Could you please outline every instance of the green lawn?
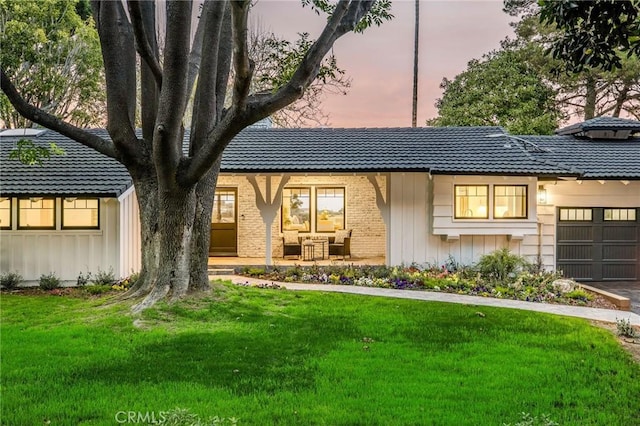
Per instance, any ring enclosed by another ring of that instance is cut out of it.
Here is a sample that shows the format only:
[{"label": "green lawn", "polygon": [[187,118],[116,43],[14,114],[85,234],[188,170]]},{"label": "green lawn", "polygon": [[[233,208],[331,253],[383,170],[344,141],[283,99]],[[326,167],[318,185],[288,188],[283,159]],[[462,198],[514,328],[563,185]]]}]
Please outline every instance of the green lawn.
[{"label": "green lawn", "polygon": [[337,294],[264,290],[217,284],[211,297],[169,306],[163,305],[142,314],[142,328],[135,328],[126,304],[59,296],[1,295],[1,345],[2,425],[38,425],[50,419],[52,425],[112,425],[125,418],[121,412],[157,413],[181,406],[203,417],[239,418],[238,424],[361,425],[499,425],[520,421],[522,411],[538,417],[545,413],[561,425],[640,425],[640,365],[634,363],[609,332],[589,325],[586,321],[515,310]]}]

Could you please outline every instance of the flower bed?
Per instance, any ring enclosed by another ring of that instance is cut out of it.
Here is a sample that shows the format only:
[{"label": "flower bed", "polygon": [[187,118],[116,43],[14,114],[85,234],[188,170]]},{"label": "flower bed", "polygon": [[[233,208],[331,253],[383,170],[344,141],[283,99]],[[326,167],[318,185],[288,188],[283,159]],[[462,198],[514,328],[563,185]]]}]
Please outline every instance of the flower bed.
[{"label": "flower bed", "polygon": [[[456,265],[455,270],[445,265],[440,267],[398,266],[394,267],[378,266],[333,265],[329,266],[303,266],[297,265],[287,268],[242,268],[239,273],[246,276],[274,281],[324,284],[331,285],[349,285],[397,289],[433,291],[525,301],[603,307],[603,302],[592,293],[576,287],[567,280],[562,280],[561,273],[544,271],[531,272],[531,265],[523,264],[523,266],[505,274],[496,274],[482,270],[478,265],[463,267]],[[495,278],[500,275],[500,279]]]}]

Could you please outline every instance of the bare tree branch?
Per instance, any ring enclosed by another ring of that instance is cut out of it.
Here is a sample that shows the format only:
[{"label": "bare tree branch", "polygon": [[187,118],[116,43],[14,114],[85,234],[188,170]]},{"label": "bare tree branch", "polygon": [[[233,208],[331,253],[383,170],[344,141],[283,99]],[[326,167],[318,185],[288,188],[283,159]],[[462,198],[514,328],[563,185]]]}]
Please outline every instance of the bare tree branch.
[{"label": "bare tree branch", "polygon": [[134,128],[136,101],[136,59],[133,33],[121,2],[117,1],[106,1],[93,0],[92,5],[93,13],[101,43],[107,89],[107,128],[115,145],[119,150],[133,158],[137,157],[139,153],[135,145],[137,141]]},{"label": "bare tree branch", "polygon": [[[161,87],[153,71],[147,62],[141,60],[140,67],[141,92],[145,95],[140,97],[143,141],[145,145],[146,151],[151,151],[150,147],[152,142],[158,106],[159,94]],[[156,18],[155,2],[146,1],[139,4],[142,22],[146,28],[155,28]],[[150,32],[146,32],[147,40],[153,56],[157,58],[159,54],[158,42],[155,30]]]},{"label": "bare tree branch", "polygon": [[4,69],[0,68],[0,87],[16,110],[22,115],[32,121],[66,136],[79,142],[103,154],[113,158],[118,159],[119,155],[113,143],[87,131],[72,125],[40,109],[33,106],[22,98],[5,73]]},{"label": "bare tree branch", "polygon": [[248,55],[248,14],[251,3],[250,0],[231,0],[232,9],[233,47],[233,64],[236,77],[234,83],[233,108],[243,110],[249,93],[253,69],[251,62]]},{"label": "bare tree branch", "polygon": [[[140,0],[128,0],[127,4],[136,41],[137,50],[140,56],[150,69],[154,76],[159,89],[162,87],[162,70],[158,60],[157,50],[152,47],[149,35],[150,33],[155,40],[155,26],[149,28],[148,15],[143,20],[142,7]],[[143,3],[149,3],[148,1]]]},{"label": "bare tree branch", "polygon": [[167,3],[167,38],[165,43],[164,60],[164,71],[163,86],[160,94],[154,139],[153,155],[157,168],[159,180],[172,187],[170,183],[175,176],[182,153],[182,138],[183,132],[182,119],[186,105],[187,87],[188,56],[190,48],[190,33],[192,6],[191,2],[178,1]]},{"label": "bare tree branch", "polygon": [[218,52],[221,39],[221,34],[227,2],[222,1],[205,3],[199,26],[204,26],[203,37],[208,43],[208,48],[201,53],[201,65],[194,103],[194,110],[191,129],[190,156],[194,153],[205,140],[207,135],[217,123],[217,92]]}]

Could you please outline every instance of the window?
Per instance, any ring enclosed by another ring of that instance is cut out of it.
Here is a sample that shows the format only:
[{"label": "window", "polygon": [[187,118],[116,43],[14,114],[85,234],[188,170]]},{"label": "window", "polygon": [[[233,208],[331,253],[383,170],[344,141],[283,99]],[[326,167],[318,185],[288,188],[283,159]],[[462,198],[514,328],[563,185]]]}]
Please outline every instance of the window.
[{"label": "window", "polygon": [[62,202],[62,229],[99,229],[99,199],[64,198]]},{"label": "window", "polygon": [[18,199],[18,229],[55,229],[55,198],[27,198],[27,199]]},{"label": "window", "polygon": [[455,193],[455,219],[488,219],[488,193],[489,189],[488,185],[455,185],[454,189]]},{"label": "window", "polygon": [[316,188],[316,232],[333,232],[339,230],[345,229],[345,188]]},{"label": "window", "polygon": [[282,220],[282,230],[297,230],[301,232],[310,232],[311,228],[310,224],[311,200],[311,188],[285,188],[283,191],[283,199],[281,216]]},{"label": "window", "polygon": [[527,190],[528,189],[527,185],[494,185],[494,198],[493,215],[494,219],[526,219],[528,215],[527,208],[528,203]]},{"label": "window", "polygon": [[0,198],[0,229],[11,229],[11,198],[6,198],[2,197],[4,198]]},{"label": "window", "polygon": [[633,208],[629,209],[623,209],[618,208],[614,209],[604,209],[604,221],[636,221],[636,209]]},{"label": "window", "polygon": [[216,189],[214,199],[212,213],[212,223],[236,223],[236,211],[235,213],[236,205],[236,189]]},{"label": "window", "polygon": [[560,221],[592,221],[592,209],[588,208],[587,209],[575,208],[560,208],[559,211]]}]

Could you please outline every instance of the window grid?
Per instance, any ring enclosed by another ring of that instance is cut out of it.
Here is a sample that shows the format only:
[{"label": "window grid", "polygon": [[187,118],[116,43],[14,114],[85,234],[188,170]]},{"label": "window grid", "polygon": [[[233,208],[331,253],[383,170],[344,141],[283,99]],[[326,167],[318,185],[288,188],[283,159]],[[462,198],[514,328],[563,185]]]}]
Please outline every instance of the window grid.
[{"label": "window grid", "polygon": [[56,229],[56,223],[55,198],[27,198],[18,200],[18,229]]},{"label": "window grid", "polygon": [[281,230],[296,230],[307,233],[311,232],[311,187],[289,187],[283,189],[282,197],[281,218]]},{"label": "window grid", "polygon": [[11,198],[4,198],[0,200],[0,229],[7,230],[12,229],[12,211]]},{"label": "window grid", "polygon": [[332,232],[345,229],[346,206],[345,199],[345,187],[318,187],[316,190],[316,219],[315,228],[317,233],[328,232]]},{"label": "window grid", "polygon": [[489,195],[489,185],[455,185],[454,188],[455,198],[454,196],[455,219],[488,219],[489,215],[488,207]]},{"label": "window grid", "polygon": [[95,198],[62,198],[62,229],[99,229],[99,199]]},{"label": "window grid", "polygon": [[591,208],[561,208],[559,217],[560,221],[593,221],[593,212]]},{"label": "window grid", "polygon": [[604,221],[628,221],[635,222],[637,217],[635,208],[609,208],[604,210]]},{"label": "window grid", "polygon": [[493,213],[494,219],[527,219],[528,215],[528,185],[494,185],[494,200]]}]

